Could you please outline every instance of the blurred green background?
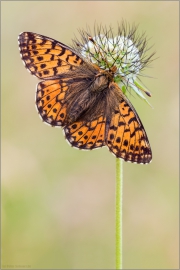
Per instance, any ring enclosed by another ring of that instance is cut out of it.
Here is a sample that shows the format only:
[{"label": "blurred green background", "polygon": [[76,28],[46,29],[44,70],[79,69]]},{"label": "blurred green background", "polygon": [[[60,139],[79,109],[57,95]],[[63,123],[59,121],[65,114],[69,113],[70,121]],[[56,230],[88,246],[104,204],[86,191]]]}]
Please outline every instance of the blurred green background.
[{"label": "blurred green background", "polygon": [[154,45],[153,49],[158,57],[144,73],[154,78],[143,78],[144,83],[152,93],[152,98],[148,100],[155,107],[152,109],[135,96],[131,99],[146,129],[153,150],[153,162],[147,166],[124,163],[123,226],[123,269],[178,269],[179,245],[178,225],[179,219],[178,192],[179,152],[179,118],[178,114],[179,108],[179,1],[171,1],[61,1],[2,1],[1,6],[1,15],[2,99],[2,268],[20,269],[24,268],[59,269],[115,269],[115,157],[109,153],[107,148],[94,151],[79,151],[71,147],[66,143],[61,129],[52,128],[42,123],[37,114],[34,104],[35,91],[38,80],[27,72],[20,58],[17,39],[20,32],[31,31],[54,38],[66,44],[71,44],[71,39],[78,35],[78,29],[85,28],[87,23],[92,29],[95,22],[113,26],[115,33],[117,28],[117,22],[121,22],[122,18],[128,22],[139,24],[139,33],[145,31],[149,39],[149,46]]}]

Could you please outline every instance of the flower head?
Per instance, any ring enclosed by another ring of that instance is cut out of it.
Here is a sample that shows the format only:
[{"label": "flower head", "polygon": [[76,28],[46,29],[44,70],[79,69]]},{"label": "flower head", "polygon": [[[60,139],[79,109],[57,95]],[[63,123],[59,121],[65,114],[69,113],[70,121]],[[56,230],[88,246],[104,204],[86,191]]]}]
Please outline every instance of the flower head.
[{"label": "flower head", "polygon": [[147,46],[147,39],[145,34],[139,35],[137,33],[137,27],[133,26],[132,27],[128,26],[123,22],[118,28],[118,32],[115,37],[111,27],[107,28],[99,27],[95,27],[94,32],[94,36],[91,35],[89,29],[85,32],[84,30],[80,31],[81,35],[81,43],[78,39],[74,40],[75,47],[82,56],[87,60],[96,65],[100,68],[104,70],[109,70],[113,67],[116,67],[116,71],[114,75],[114,80],[119,86],[125,95],[131,89],[135,91],[138,96],[142,98],[147,102],[148,102],[142,93],[143,90],[148,96],[151,96],[150,92],[143,86],[141,84],[138,80],[141,75],[142,70],[150,64],[152,60],[154,53],[148,56],[146,54],[149,48]]}]

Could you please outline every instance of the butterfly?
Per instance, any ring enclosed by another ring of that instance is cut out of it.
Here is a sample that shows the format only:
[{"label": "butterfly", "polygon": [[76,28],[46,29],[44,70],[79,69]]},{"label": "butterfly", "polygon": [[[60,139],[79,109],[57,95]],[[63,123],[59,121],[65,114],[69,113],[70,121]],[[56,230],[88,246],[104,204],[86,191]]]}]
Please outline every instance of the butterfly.
[{"label": "butterfly", "polygon": [[38,34],[30,32],[24,32],[19,35],[19,47],[21,56],[26,68],[34,75],[41,80],[37,85],[36,98],[36,103],[37,109],[43,121],[52,126],[59,126],[63,127],[66,139],[72,146],[81,149],[90,150],[105,146],[117,157],[131,162],[145,164],[150,162],[152,158],[152,154],[151,149],[146,132],[140,119],[136,111],[131,103],[121,90],[114,80],[114,75],[117,69],[113,66],[108,70],[104,70],[97,65],[90,62],[77,51],[62,43],[51,38]]}]

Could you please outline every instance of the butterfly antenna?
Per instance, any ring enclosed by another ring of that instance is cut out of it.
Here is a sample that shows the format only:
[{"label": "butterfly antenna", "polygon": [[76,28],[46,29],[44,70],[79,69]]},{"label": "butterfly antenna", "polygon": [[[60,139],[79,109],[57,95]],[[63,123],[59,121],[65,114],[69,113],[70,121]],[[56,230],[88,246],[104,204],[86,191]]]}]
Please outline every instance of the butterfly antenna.
[{"label": "butterfly antenna", "polygon": [[108,67],[109,68],[110,68],[109,64],[107,60],[103,55],[101,51],[101,49],[104,53],[103,47],[102,49],[101,46],[95,42],[95,40],[90,36],[88,36],[88,40],[92,42],[97,50],[97,52],[102,56],[100,57],[104,60],[102,61],[105,61]]}]

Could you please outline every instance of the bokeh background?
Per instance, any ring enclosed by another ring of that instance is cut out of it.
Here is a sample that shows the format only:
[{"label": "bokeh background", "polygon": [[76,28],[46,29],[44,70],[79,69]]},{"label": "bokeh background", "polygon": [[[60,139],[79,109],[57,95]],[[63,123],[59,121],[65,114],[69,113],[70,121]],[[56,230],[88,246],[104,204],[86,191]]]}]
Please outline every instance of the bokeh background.
[{"label": "bokeh background", "polygon": [[154,45],[152,51],[156,51],[156,59],[145,73],[154,78],[144,78],[143,83],[152,91],[152,98],[148,100],[154,106],[153,110],[137,97],[131,99],[146,129],[153,151],[153,162],[147,166],[124,163],[123,224],[123,269],[179,269],[178,231],[179,219],[178,193],[179,151],[179,115],[179,1],[2,1],[1,6],[1,16],[2,102],[2,268],[23,269],[21,268],[42,269],[115,269],[115,157],[105,148],[90,152],[74,150],[66,143],[61,129],[52,128],[42,123],[37,114],[34,104],[35,91],[38,80],[27,72],[20,58],[17,40],[19,33],[25,31],[30,31],[42,34],[56,39],[66,44],[71,44],[71,39],[79,33],[77,29],[85,28],[88,24],[92,29],[95,22],[113,26],[116,33],[117,23],[123,19],[130,23],[139,24],[139,33],[145,32],[149,38],[149,45]]}]

